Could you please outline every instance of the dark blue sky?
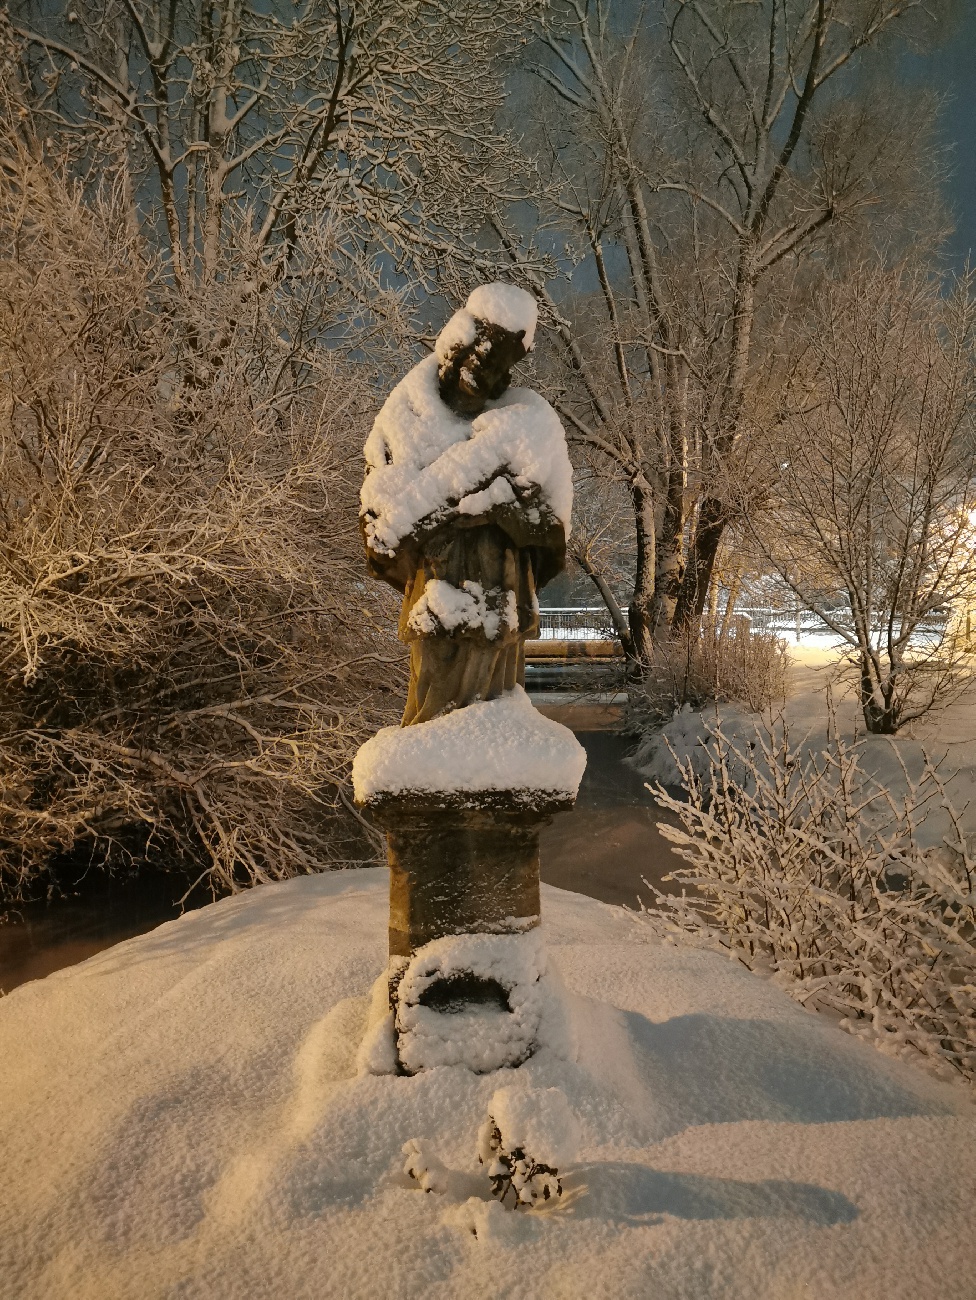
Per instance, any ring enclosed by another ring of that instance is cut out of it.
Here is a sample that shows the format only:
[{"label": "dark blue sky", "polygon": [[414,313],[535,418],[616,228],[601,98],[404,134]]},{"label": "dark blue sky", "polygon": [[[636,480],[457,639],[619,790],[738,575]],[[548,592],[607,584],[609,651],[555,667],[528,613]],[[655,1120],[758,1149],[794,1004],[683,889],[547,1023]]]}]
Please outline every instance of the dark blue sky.
[{"label": "dark blue sky", "polygon": [[912,80],[931,86],[947,98],[941,117],[940,132],[941,142],[948,147],[952,174],[947,195],[956,221],[956,230],[950,242],[950,251],[954,264],[961,265],[970,255],[976,262],[976,0],[963,0],[963,13],[946,39],[922,56],[914,56],[906,61],[906,69]]}]

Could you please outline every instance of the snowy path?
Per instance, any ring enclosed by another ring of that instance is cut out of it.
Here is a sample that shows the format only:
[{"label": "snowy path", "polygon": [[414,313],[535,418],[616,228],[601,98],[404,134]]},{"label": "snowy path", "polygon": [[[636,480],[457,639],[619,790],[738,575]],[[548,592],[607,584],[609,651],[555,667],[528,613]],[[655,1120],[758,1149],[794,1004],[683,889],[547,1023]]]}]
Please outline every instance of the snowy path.
[{"label": "snowy path", "polygon": [[[458,1297],[646,1297],[697,1300],[833,1300],[972,1300],[976,1282],[971,1216],[976,1176],[976,1111],[967,1092],[885,1058],[796,1006],[775,988],[711,953],[657,946],[624,912],[553,888],[543,891],[547,942],[566,984],[580,1049],[573,1064],[538,1055],[517,1073],[535,1085],[562,1087],[583,1126],[583,1153],[557,1209],[518,1215],[486,1201],[461,1204],[480,1184],[473,1147],[489,1096],[506,1078],[447,1068],[412,1078],[353,1077],[353,1061],[365,1015],[365,995],[384,961],[385,870],[303,878],[214,904],[0,999],[0,1150],[0,1297],[109,1300],[113,1297]],[[456,1175],[446,1195],[424,1195],[399,1174],[401,1144],[426,1137]]]}]

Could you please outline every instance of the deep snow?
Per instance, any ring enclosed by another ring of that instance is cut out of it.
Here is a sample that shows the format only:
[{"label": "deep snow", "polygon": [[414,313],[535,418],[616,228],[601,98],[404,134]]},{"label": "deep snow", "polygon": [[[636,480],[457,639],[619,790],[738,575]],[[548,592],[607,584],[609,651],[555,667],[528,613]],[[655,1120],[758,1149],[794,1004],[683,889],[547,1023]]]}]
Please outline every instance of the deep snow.
[{"label": "deep snow", "polygon": [[[814,1300],[972,1300],[976,1281],[971,1215],[976,1174],[976,1112],[966,1091],[882,1056],[794,1004],[775,987],[713,953],[660,945],[622,910],[544,886],[543,921],[550,962],[561,973],[577,1048],[575,1062],[542,1051],[518,1070],[479,1075],[451,1066],[408,1077],[355,1075],[371,987],[386,962],[386,871],[377,869],[301,878],[211,905],[0,999],[0,1296],[57,1300],[174,1297],[541,1297]],[[580,1126],[580,1146],[557,1207],[515,1213],[490,1200],[476,1153],[479,1132],[498,1089],[514,1083],[563,1091]],[[414,1138],[443,1162],[442,1191],[426,1194],[403,1173],[403,1145]]]},{"label": "deep snow", "polygon": [[[836,639],[807,636],[799,645],[790,645],[789,694],[785,705],[766,715],[765,724],[777,728],[784,720],[792,742],[804,755],[824,749],[828,742],[828,713],[832,703],[837,732],[849,744],[857,743],[859,764],[868,777],[898,800],[904,799],[910,783],[920,781],[927,758],[936,765],[950,801],[966,834],[976,836],[976,689],[945,708],[933,710],[891,737],[866,734],[850,681],[841,674]],[[719,704],[697,712],[687,706],[660,731],[649,734],[629,761],[652,784],[658,782],[673,789],[682,785],[679,764],[690,765],[701,777],[707,772],[709,733],[718,726],[743,754],[752,747],[764,720],[736,704]],[[924,848],[939,846],[951,831],[951,821],[942,808],[932,803],[918,827],[917,842]]]}]

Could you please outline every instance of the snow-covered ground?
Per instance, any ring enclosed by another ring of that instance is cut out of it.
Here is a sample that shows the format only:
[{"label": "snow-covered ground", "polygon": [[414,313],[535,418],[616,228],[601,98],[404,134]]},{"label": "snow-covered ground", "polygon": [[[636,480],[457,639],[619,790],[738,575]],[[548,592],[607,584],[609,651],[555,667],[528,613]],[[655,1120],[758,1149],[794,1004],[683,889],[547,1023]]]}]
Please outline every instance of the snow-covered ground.
[{"label": "snow-covered ground", "polygon": [[[804,750],[820,750],[827,742],[829,689],[840,736],[861,741],[860,760],[862,770],[897,797],[905,792],[907,779],[919,780],[927,757],[937,765],[953,807],[960,813],[965,831],[976,836],[976,688],[947,707],[934,710],[892,737],[866,735],[853,689],[839,674],[836,637],[805,635],[798,644],[790,644],[789,695],[782,713],[793,743],[803,743]],[[673,788],[681,784],[676,759],[690,762],[702,773],[708,764],[702,747],[710,729],[720,723],[724,734],[747,743],[755,736],[757,717],[734,705],[718,705],[699,713],[686,709],[660,732],[647,738],[631,761],[648,778]],[[917,836],[922,846],[937,845],[949,829],[949,819],[934,806]]]},{"label": "snow-covered ground", "polygon": [[[0,999],[0,1295],[12,1298],[378,1297],[669,1298],[741,1300],[970,1300],[976,1293],[976,1258],[971,1221],[976,1172],[976,1111],[967,1091],[883,1056],[800,1008],[774,986],[712,953],[662,945],[622,910],[544,887],[542,919],[551,962],[561,973],[576,1046],[574,1061],[542,1052],[518,1069],[479,1076],[455,1066],[408,1077],[355,1075],[370,987],[386,961],[386,871],[379,869],[298,879],[214,904]],[[580,1148],[556,1207],[515,1213],[492,1201],[475,1153],[488,1106],[500,1088],[519,1081],[563,1091],[580,1127]],[[424,1193],[403,1174],[403,1145],[413,1139],[444,1162],[443,1192]]]}]

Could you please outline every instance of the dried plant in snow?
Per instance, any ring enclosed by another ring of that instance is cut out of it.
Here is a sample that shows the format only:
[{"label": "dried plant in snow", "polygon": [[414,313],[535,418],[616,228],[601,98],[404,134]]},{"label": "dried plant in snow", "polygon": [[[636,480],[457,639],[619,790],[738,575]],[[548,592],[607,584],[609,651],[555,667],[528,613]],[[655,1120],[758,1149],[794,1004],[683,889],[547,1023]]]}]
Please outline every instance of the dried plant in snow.
[{"label": "dried plant in snow", "polygon": [[705,620],[700,630],[692,627],[673,638],[658,642],[639,682],[633,685],[628,693],[627,728],[639,734],[661,727],[685,706],[697,710],[712,702],[740,701],[755,713],[780,704],[786,699],[789,656],[785,641],[775,635],[750,631],[746,620],[718,621]]},{"label": "dried plant in snow", "polygon": [[2,144],[0,324],[0,857],[6,896],[26,890],[60,852],[181,860],[219,889],[320,869],[353,851],[337,831],[348,767],[357,744],[392,715],[400,690],[401,657],[376,593],[363,583],[355,506],[367,394],[353,371],[322,355],[285,402],[261,360],[274,356],[277,322],[256,315],[206,383],[198,383],[187,358],[178,291],[144,250],[128,219],[125,175],[108,176],[93,200],[42,159],[30,138],[8,130]]},{"label": "dried plant in snow", "polygon": [[[815,753],[792,741],[783,722],[757,728],[753,743],[730,739],[719,726],[709,729],[707,771],[701,778],[688,762],[681,765],[686,800],[673,799],[659,788],[654,795],[681,823],[659,827],[689,866],[664,878],[681,887],[680,897],[655,890],[656,903],[645,915],[664,933],[722,948],[751,969],[772,973],[792,996],[809,1008],[837,1015],[845,1027],[893,1054],[919,1053],[972,1079],[976,1073],[976,855],[937,766],[926,758],[920,775],[912,778],[902,763],[898,780],[884,783],[864,770],[861,743],[844,741],[832,725],[826,749]],[[939,845],[924,848],[920,828],[937,814],[946,829]]]}]

